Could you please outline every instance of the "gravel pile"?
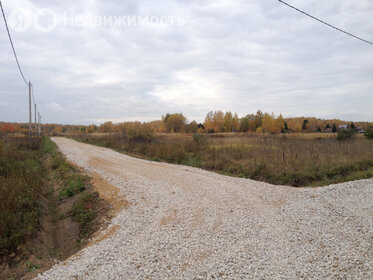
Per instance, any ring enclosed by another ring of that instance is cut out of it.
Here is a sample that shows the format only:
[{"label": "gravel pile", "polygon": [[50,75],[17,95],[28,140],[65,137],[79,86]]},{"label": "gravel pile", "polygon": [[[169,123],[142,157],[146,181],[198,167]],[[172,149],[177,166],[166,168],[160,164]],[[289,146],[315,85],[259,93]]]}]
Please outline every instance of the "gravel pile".
[{"label": "gravel pile", "polygon": [[131,204],[130,208],[122,210],[111,222],[110,227],[118,227],[115,234],[96,244],[84,249],[67,261],[56,265],[37,278],[42,279],[256,279],[373,279],[373,180],[364,180],[317,188],[298,189],[284,186],[276,186],[250,180],[229,177],[189,167],[146,161],[129,157],[107,149],[88,145],[63,138],[53,138],[69,160],[83,167],[89,172],[96,172],[112,184],[120,188],[122,193]]}]

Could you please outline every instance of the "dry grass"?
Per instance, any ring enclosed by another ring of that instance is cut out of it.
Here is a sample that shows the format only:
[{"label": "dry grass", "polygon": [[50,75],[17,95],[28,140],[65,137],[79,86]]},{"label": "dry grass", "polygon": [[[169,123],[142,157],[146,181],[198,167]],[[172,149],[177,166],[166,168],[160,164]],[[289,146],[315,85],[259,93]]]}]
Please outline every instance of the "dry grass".
[{"label": "dry grass", "polygon": [[53,259],[63,259],[74,253],[85,244],[84,239],[90,236],[99,226],[97,217],[103,215],[108,209],[108,205],[98,198],[97,193],[92,192],[89,178],[65,160],[61,153],[57,151],[56,146],[48,137],[44,137],[39,143],[35,142],[31,148],[26,137],[14,137],[10,135],[0,135],[0,275],[0,279],[30,279],[54,264]]},{"label": "dry grass", "polygon": [[0,250],[4,248],[11,250],[16,248],[20,245],[38,229],[38,220],[41,210],[41,206],[39,202],[40,194],[43,189],[44,181],[43,166],[37,146],[29,148],[27,139],[22,138],[0,137],[0,197],[1,201],[0,208]]},{"label": "dry grass", "polygon": [[306,137],[282,135],[251,135],[247,137],[212,139],[210,141],[208,157],[208,163],[204,168],[220,170],[225,173],[266,181],[277,184],[288,184],[296,186],[325,184],[353,179],[357,172],[366,171],[368,172],[357,177],[372,177],[373,157],[373,142],[360,137],[353,141],[339,142],[329,137],[315,137],[305,134]]},{"label": "dry grass", "polygon": [[192,135],[184,134],[156,134],[150,141],[133,141],[120,134],[112,135],[102,135],[98,136],[82,135],[78,138],[88,143],[113,148],[119,151],[158,161],[163,161],[193,166],[219,172],[224,174],[254,179],[277,184],[284,184],[296,186],[316,186],[345,181],[373,177],[373,142],[362,137],[358,137],[351,141],[340,142],[336,140],[334,134],[282,134],[278,135],[260,134],[229,133],[229,134]]}]

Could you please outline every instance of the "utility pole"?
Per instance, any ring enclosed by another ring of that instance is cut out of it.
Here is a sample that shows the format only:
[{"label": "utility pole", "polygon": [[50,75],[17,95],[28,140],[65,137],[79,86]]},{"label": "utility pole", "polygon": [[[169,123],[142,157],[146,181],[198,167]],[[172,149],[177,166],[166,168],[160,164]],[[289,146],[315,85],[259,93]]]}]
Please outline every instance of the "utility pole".
[{"label": "utility pole", "polygon": [[31,146],[32,138],[32,120],[31,103],[31,82],[29,82],[29,141]]}]

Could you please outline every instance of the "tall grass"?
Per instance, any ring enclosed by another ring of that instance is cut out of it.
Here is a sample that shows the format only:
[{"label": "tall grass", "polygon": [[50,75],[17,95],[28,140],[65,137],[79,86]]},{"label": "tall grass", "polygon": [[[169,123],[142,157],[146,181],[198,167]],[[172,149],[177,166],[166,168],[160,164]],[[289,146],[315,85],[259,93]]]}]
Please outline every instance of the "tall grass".
[{"label": "tall grass", "polygon": [[[90,186],[90,178],[86,176],[80,171],[66,161],[62,154],[57,151],[57,147],[48,137],[44,137],[41,142],[35,142],[31,148],[27,138],[18,137],[2,136],[0,142],[0,251],[4,249],[10,252],[15,252],[19,246],[26,243],[38,230],[40,226],[39,221],[48,206],[45,198],[56,208],[70,198],[74,202],[84,196],[90,195],[96,198],[97,194],[93,193]],[[85,203],[79,208],[81,216],[87,214],[90,219],[73,219],[78,223],[81,230],[80,236],[84,237],[88,235],[93,227],[93,220],[102,204],[97,196],[93,205]],[[54,190],[52,184],[56,187],[56,199],[54,199]],[[76,208],[73,204],[71,211]]]},{"label": "tall grass", "polygon": [[4,248],[12,250],[24,242],[25,239],[33,234],[38,229],[38,220],[41,210],[41,206],[39,202],[40,193],[42,193],[44,176],[42,161],[40,159],[40,154],[37,146],[30,148],[26,139],[20,138],[0,138],[0,197],[1,201],[0,206],[0,249]]},{"label": "tall grass", "polygon": [[361,137],[353,141],[340,142],[333,138],[307,138],[279,135],[250,135],[246,137],[224,138],[211,140],[205,159],[204,168],[222,171],[224,173],[236,175],[277,184],[288,184],[296,186],[315,185],[320,185],[354,179],[373,177],[373,143]]},{"label": "tall grass", "polygon": [[77,138],[88,143],[112,148],[122,152],[158,161],[162,161],[193,166],[215,171],[225,174],[259,180],[277,184],[283,184],[297,186],[323,185],[350,180],[373,177],[373,142],[362,137],[358,137],[351,141],[341,142],[336,140],[334,135],[326,134],[267,135],[259,134],[232,134],[193,135],[181,134],[164,134],[156,135],[149,141],[134,141],[118,134],[114,135],[81,135]]}]

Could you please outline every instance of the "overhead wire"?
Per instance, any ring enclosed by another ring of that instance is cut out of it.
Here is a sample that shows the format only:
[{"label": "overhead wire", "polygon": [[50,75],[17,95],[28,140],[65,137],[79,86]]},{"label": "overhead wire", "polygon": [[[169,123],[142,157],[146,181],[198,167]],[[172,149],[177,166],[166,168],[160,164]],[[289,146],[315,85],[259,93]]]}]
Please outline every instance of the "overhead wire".
[{"label": "overhead wire", "polygon": [[359,40],[371,45],[373,45],[373,42],[371,42],[367,40],[357,36],[351,33],[341,29],[326,22],[298,8],[282,0],[278,0],[278,1],[287,6],[309,17],[319,22],[332,28],[336,30],[352,37]]},{"label": "overhead wire", "polygon": [[[35,97],[33,85],[27,81],[24,75],[18,59],[18,58],[14,45],[10,32],[8,24],[3,7],[2,2],[1,0],[0,1],[0,6],[2,14],[7,32],[8,36],[13,52],[18,68],[23,80],[28,87],[30,86],[31,88],[32,98],[34,107],[36,104],[36,99]],[[38,119],[40,114],[38,111]]]},{"label": "overhead wire", "polygon": [[27,86],[29,85],[24,75],[18,59],[17,54],[15,50],[14,44],[10,33],[8,25],[5,14],[2,4],[2,1],[0,0],[0,5],[4,21],[7,32],[10,42],[13,52],[15,59],[17,63],[18,68],[23,79],[23,80]]}]

